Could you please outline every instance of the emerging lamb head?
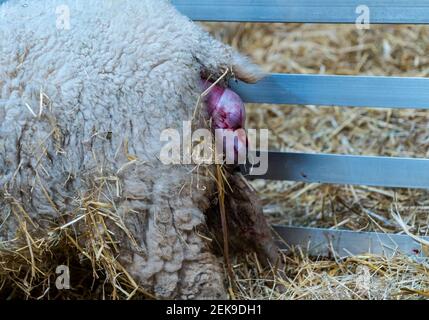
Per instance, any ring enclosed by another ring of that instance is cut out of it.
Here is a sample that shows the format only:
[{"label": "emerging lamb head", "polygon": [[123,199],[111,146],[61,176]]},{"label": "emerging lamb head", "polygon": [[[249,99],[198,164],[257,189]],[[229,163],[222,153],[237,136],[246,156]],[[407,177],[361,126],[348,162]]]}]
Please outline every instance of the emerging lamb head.
[{"label": "emerging lamb head", "polygon": [[[203,232],[217,227],[207,227],[205,214],[216,215],[216,190],[213,178],[192,165],[177,164],[165,165],[158,159],[163,143],[159,138],[165,129],[181,129],[184,121],[191,121],[201,91],[200,74],[210,75],[216,80],[227,68],[242,81],[254,82],[262,77],[262,72],[246,58],[213,38],[163,0],[91,1],[56,0],[45,2],[12,0],[0,7],[0,48],[4,48],[0,57],[0,212],[0,240],[12,251],[27,245],[29,236],[37,243],[47,243],[53,248],[64,239],[78,251],[83,263],[89,260],[95,268],[103,268],[108,280],[115,283],[110,267],[130,276],[146,291],[159,298],[222,298],[226,296],[220,258],[214,254]],[[261,230],[266,242],[268,229],[256,201],[254,206],[239,205],[254,191],[242,188],[227,193],[227,206],[239,208],[244,216],[259,214],[258,227],[252,221],[244,230]],[[27,262],[49,259],[44,250],[28,250],[28,246],[19,255],[31,257],[23,260],[0,254],[0,258],[18,261],[23,270],[31,270],[34,282],[44,277]],[[58,18],[55,7],[68,8],[71,18],[70,29],[59,30],[55,23]],[[207,121],[197,121],[193,125],[204,126]],[[239,219],[240,213],[236,210],[234,215]]]}]

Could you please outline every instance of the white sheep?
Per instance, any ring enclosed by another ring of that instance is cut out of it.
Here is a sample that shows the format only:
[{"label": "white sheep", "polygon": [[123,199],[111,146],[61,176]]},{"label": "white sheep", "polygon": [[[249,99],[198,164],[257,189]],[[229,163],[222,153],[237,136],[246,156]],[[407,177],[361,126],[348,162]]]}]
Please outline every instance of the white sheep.
[{"label": "white sheep", "polygon": [[211,178],[191,173],[193,166],[165,166],[158,160],[161,131],[167,128],[182,128],[182,120],[191,120],[200,93],[200,77],[202,73],[218,76],[229,68],[237,78],[250,82],[256,82],[262,75],[259,69],[229,47],[215,40],[164,0],[106,1],[101,0],[83,1],[63,0],[41,1],[9,0],[0,7],[0,240],[12,247],[22,239],[23,225],[17,217],[25,215],[25,228],[30,234],[42,236],[55,227],[67,225],[77,234],[87,233],[87,210],[97,204],[84,205],[84,201],[98,191],[98,201],[112,204],[105,212],[120,250],[118,259],[143,287],[161,298],[224,298],[225,292],[219,259],[210,250],[197,228],[204,226],[206,212],[213,206],[214,183]]}]

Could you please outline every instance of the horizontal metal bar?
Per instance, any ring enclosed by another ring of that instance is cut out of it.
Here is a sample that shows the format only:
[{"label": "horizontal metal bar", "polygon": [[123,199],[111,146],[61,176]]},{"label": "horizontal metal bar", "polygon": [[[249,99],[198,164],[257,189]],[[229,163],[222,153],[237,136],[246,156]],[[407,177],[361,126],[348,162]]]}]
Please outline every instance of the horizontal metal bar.
[{"label": "horizontal metal bar", "polygon": [[271,22],[294,22],[317,23],[355,23],[357,19],[362,13],[361,5],[365,5],[369,10],[370,22],[384,24],[392,23],[425,24],[429,23],[429,2],[425,0],[371,0],[363,2],[358,0],[238,0],[172,0],[173,4],[184,14],[194,20],[207,21]]},{"label": "horizontal metal bar", "polygon": [[[429,3],[425,0],[371,0],[364,3],[360,0],[243,0],[171,0],[178,10],[193,20],[204,21],[225,21],[248,22],[291,22],[314,23],[355,23],[363,12],[360,6],[365,5],[368,9],[370,23],[379,24],[429,24]],[[1,5],[8,0],[0,0]]]},{"label": "horizontal metal bar", "polygon": [[[261,176],[253,176],[251,172],[247,174],[249,178],[258,179],[284,180],[321,183],[378,186],[398,188],[429,188],[429,159],[400,158],[323,154],[269,152],[261,155],[263,159],[268,157],[268,170],[266,174]],[[246,170],[242,169],[245,175]]]},{"label": "horizontal metal bar", "polygon": [[395,77],[316,75],[282,74],[273,74],[253,85],[235,81],[230,82],[231,87],[242,97],[245,102],[254,103],[315,105],[369,107],[429,109],[429,78]]},{"label": "horizontal metal bar", "polygon": [[[361,232],[340,230],[294,227],[277,225],[272,227],[280,238],[278,242],[281,249],[288,251],[293,247],[299,247],[311,256],[330,257],[335,256],[340,258],[358,255],[371,254],[380,255],[390,257],[398,253],[420,258],[428,257],[427,249],[423,248],[421,244],[415,241],[410,237],[406,235],[391,234],[371,232]],[[428,241],[429,237],[422,238]]]}]

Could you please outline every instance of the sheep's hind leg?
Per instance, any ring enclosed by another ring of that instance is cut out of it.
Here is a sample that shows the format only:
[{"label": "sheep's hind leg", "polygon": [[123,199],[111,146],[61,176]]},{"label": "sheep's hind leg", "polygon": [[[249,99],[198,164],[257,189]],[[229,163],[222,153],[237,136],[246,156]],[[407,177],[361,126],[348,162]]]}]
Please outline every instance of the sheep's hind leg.
[{"label": "sheep's hind leg", "polygon": [[226,299],[226,291],[224,281],[223,270],[221,266],[221,258],[216,256],[211,252],[209,242],[207,237],[203,235],[203,230],[206,230],[205,223],[205,218],[203,213],[210,204],[204,195],[197,192],[191,195],[178,198],[173,202],[175,210],[173,212],[175,227],[183,248],[183,258],[182,267],[179,274],[179,298],[186,299]]},{"label": "sheep's hind leg", "polygon": [[[180,187],[187,177],[182,177],[180,170],[176,170],[175,173],[163,171],[155,176],[148,171],[141,169],[127,174],[123,186],[124,198],[119,207],[127,229],[131,232],[138,246],[132,245],[126,238],[122,243],[124,247],[121,253],[121,259],[127,269],[138,282],[146,289],[153,292],[157,298],[166,299],[178,298],[185,299],[217,299],[226,297],[223,273],[219,258],[212,253],[206,237],[198,231],[204,228],[205,222],[205,217],[203,213],[211,204],[204,191]],[[160,176],[169,178],[167,183]]]}]

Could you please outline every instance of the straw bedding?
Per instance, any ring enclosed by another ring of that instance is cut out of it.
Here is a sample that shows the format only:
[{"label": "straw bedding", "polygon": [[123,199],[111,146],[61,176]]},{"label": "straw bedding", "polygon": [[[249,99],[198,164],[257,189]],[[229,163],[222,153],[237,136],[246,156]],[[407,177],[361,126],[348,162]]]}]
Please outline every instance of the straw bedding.
[{"label": "straw bedding", "polygon": [[[217,37],[246,53],[270,72],[319,74],[420,76],[426,78],[429,74],[429,26],[388,26],[374,25],[368,30],[358,30],[352,25],[276,24],[217,24],[204,24]],[[347,154],[423,157],[429,157],[429,111],[307,106],[249,105],[247,111],[249,128],[268,128],[270,132],[270,149],[285,151],[316,152]],[[412,259],[398,255],[391,259],[367,255],[340,261],[310,258],[298,251],[286,258],[285,274],[271,270],[262,270],[253,254],[237,262],[235,270],[237,278],[234,294],[235,298],[302,299],[423,299],[429,297],[429,271],[427,261],[417,262]],[[429,205],[428,191],[422,190],[393,189],[358,186],[344,186],[282,182],[254,181],[254,185],[263,201],[266,214],[272,223],[291,225],[385,232],[403,232],[392,217],[392,213],[399,213],[414,235],[428,235]],[[273,289],[276,282],[281,283],[286,290]]]}]

